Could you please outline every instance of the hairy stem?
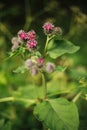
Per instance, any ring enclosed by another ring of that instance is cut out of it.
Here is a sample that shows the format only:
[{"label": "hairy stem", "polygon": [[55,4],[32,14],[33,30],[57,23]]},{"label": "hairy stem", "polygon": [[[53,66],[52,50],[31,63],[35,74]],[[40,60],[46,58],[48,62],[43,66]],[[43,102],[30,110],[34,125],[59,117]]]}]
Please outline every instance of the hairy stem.
[{"label": "hairy stem", "polygon": [[42,73],[42,83],[43,87],[44,99],[46,99],[47,89],[46,80],[45,75],[46,74]]},{"label": "hairy stem", "polygon": [[75,103],[81,96],[82,94],[80,91],[73,99],[72,101]]},{"label": "hairy stem", "polygon": [[50,37],[48,35],[47,38],[45,45],[44,52],[44,56],[46,56],[47,52],[48,45],[49,43],[55,36],[54,35]]}]

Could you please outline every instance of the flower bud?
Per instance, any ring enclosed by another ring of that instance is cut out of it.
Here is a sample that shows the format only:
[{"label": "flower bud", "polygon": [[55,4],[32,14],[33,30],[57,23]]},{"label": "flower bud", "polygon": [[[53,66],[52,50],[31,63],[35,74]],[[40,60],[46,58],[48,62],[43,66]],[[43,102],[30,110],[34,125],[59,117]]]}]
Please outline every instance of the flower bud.
[{"label": "flower bud", "polygon": [[13,44],[17,45],[19,44],[19,42],[18,37],[13,37],[11,40],[12,44],[15,45]]},{"label": "flower bud", "polygon": [[30,73],[34,76],[38,74],[38,67],[37,66],[33,66],[32,68],[31,66]]},{"label": "flower bud", "polygon": [[52,73],[55,69],[55,64],[50,62],[49,61],[46,65],[45,69],[47,73]]},{"label": "flower bud", "polygon": [[37,61],[38,67],[42,67],[44,63],[44,58],[38,58]]},{"label": "flower bud", "polygon": [[54,34],[62,34],[62,29],[59,27],[55,27],[53,30]]},{"label": "flower bud", "polygon": [[34,65],[34,63],[31,59],[27,59],[25,62],[25,66],[28,70],[29,69]]}]

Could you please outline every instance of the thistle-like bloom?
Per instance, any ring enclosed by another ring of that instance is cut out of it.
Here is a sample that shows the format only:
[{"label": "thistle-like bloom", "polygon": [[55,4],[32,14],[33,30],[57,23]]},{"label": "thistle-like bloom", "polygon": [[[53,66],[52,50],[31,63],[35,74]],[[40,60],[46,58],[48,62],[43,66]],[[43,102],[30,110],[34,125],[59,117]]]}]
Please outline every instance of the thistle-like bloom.
[{"label": "thistle-like bloom", "polygon": [[30,70],[30,72],[33,76],[37,75],[39,71],[38,72],[38,67],[36,66],[32,66]]},{"label": "thistle-like bloom", "polygon": [[21,29],[18,33],[18,37],[23,40],[26,40],[27,38],[27,33],[22,30]]},{"label": "thistle-like bloom", "polygon": [[25,62],[25,66],[27,69],[31,69],[31,68],[34,64],[34,63],[31,59],[27,59]]},{"label": "thistle-like bloom", "polygon": [[27,42],[27,46],[28,48],[32,49],[36,48],[37,42],[36,40],[31,40]]},{"label": "thistle-like bloom", "polygon": [[37,61],[38,66],[41,67],[43,66],[44,62],[44,58],[38,58]]},{"label": "thistle-like bloom", "polygon": [[52,73],[55,69],[55,64],[50,62],[49,61],[46,65],[45,69],[47,73]]},{"label": "thistle-like bloom", "polygon": [[44,62],[44,58],[39,58],[38,57],[37,62],[43,64]]},{"label": "thistle-like bloom", "polygon": [[52,23],[48,22],[44,24],[43,27],[44,31],[46,35],[49,34],[51,34],[53,30],[54,26]]},{"label": "thistle-like bloom", "polygon": [[19,43],[18,37],[13,37],[11,40],[12,44],[14,45],[14,44],[18,45]]},{"label": "thistle-like bloom", "polygon": [[28,32],[27,35],[27,39],[30,40],[34,40],[36,38],[36,34],[34,30],[32,30]]}]

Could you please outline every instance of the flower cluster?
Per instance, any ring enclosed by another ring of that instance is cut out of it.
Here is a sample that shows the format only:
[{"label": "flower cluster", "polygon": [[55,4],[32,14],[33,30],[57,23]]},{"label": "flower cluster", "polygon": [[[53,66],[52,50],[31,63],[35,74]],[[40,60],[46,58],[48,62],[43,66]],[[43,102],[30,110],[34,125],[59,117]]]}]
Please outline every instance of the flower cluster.
[{"label": "flower cluster", "polygon": [[47,35],[56,34],[60,35],[58,34],[62,34],[62,29],[59,27],[55,27],[52,23],[48,22],[47,22],[43,25],[44,33]]},{"label": "flower cluster", "polygon": [[55,69],[55,64],[50,62],[46,63],[45,64],[44,58],[32,57],[30,58],[32,59],[27,59],[25,62],[25,67],[29,70],[32,75],[35,75],[42,71],[43,72],[52,73]]},{"label": "flower cluster", "polygon": [[13,37],[12,40],[12,45],[13,43],[12,50],[13,51],[15,51],[18,47],[19,49],[20,45],[22,45],[26,47],[26,48],[30,50],[35,49],[37,45],[36,34],[34,30],[28,31],[30,32],[25,32],[24,30],[20,30],[18,33],[18,36],[17,37]]},{"label": "flower cluster", "polygon": [[[17,33],[17,37],[13,37],[12,40],[12,48],[13,54],[16,50],[19,51],[18,47],[19,48],[22,47],[31,52],[29,56],[24,59],[26,59],[25,62],[25,67],[29,70],[32,75],[35,75],[39,73],[37,72],[43,72],[52,73],[55,69],[55,64],[51,62],[45,62],[46,54],[41,54],[37,49],[37,41],[36,32],[33,30],[31,30],[27,32],[23,31],[25,30],[21,30]],[[49,38],[54,35],[58,35],[62,34],[62,31],[60,27],[56,27],[51,23],[50,22],[46,22],[43,26],[44,32]],[[40,54],[39,56],[36,54],[37,50]],[[25,54],[25,52],[22,53],[24,53],[23,57]],[[44,46],[47,47],[47,45]],[[44,53],[46,53],[45,51]]]}]

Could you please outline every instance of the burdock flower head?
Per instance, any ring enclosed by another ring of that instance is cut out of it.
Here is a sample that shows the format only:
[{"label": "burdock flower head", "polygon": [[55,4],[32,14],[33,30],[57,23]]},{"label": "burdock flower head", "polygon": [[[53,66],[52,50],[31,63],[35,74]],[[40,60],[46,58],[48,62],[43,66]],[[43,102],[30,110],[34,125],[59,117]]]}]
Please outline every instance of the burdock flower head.
[{"label": "burdock flower head", "polygon": [[46,35],[48,35],[52,33],[54,26],[52,23],[48,22],[46,22],[43,26],[44,31]]},{"label": "burdock flower head", "polygon": [[36,39],[36,34],[34,30],[30,30],[32,31],[27,32],[27,39],[30,40]]},{"label": "burdock flower head", "polygon": [[36,63],[34,63],[36,62],[31,59],[27,59],[25,62],[25,67],[29,70],[32,75],[37,75],[38,73],[38,67]]},{"label": "burdock flower head", "polygon": [[62,33],[62,29],[59,27],[55,27],[53,30],[54,34],[59,35],[63,34]]},{"label": "burdock flower head", "polygon": [[34,40],[29,40],[27,43],[28,50],[29,49],[35,49],[37,44],[37,41],[33,39]]},{"label": "burdock flower head", "polygon": [[37,59],[38,67],[42,67],[44,64],[44,58],[40,57],[42,58],[39,58]]},{"label": "burdock flower head", "polygon": [[47,73],[51,73],[54,72],[55,68],[55,64],[50,62],[48,62],[45,67],[45,69]]},{"label": "burdock flower head", "polygon": [[25,66],[28,70],[29,69],[34,65],[34,63],[31,59],[27,59],[25,62]]},{"label": "burdock flower head", "polygon": [[13,45],[12,46],[11,50],[14,51],[18,48],[19,48],[19,42],[18,37],[13,37],[11,41]]},{"label": "burdock flower head", "polygon": [[27,38],[27,34],[24,30],[20,30],[18,33],[18,37],[22,40],[26,40]]}]

